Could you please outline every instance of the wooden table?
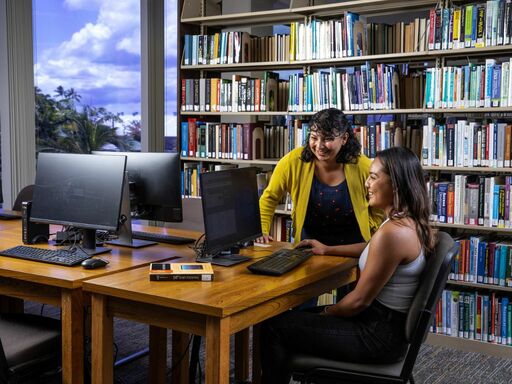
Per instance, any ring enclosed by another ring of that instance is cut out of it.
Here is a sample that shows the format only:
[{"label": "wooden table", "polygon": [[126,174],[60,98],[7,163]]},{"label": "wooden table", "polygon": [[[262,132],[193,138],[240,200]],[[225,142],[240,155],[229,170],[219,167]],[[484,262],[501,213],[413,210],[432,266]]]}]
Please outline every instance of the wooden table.
[{"label": "wooden table", "polygon": [[[213,282],[149,282],[148,268],[140,268],[86,281],[83,286],[85,292],[91,293],[92,318],[92,368],[94,384],[113,382],[113,318],[117,316],[149,324],[154,331],[155,338],[150,338],[150,349],[156,348],[161,355],[150,359],[150,383],[165,381],[166,345],[165,333],[158,329],[169,328],[173,330],[173,342],[176,331],[204,336],[206,340],[206,383],[219,384],[229,383],[230,335],[248,328],[301,303],[310,298],[355,280],[355,270],[356,260],[331,256],[314,256],[296,269],[280,277],[263,276],[250,273],[246,268],[249,262],[232,267],[214,267],[215,277]],[[270,253],[270,248],[253,247],[242,252],[259,257]],[[186,382],[184,374],[179,381]],[[273,247],[283,247],[282,243]],[[157,337],[163,341],[158,344]]]},{"label": "wooden table", "polygon": [[[68,384],[83,384],[84,371],[83,367],[84,357],[84,306],[86,302],[82,288],[83,282],[89,279],[112,274],[142,266],[147,266],[150,262],[161,261],[183,254],[182,250],[187,246],[175,246],[159,245],[136,249],[125,248],[110,246],[114,251],[98,256],[110,262],[105,268],[90,270],[85,270],[81,266],[69,267],[30,261],[0,256],[0,295],[29,300],[61,307],[62,333],[62,382]],[[9,248],[21,244],[21,220],[14,221],[0,221],[0,249]],[[180,235],[191,237],[193,233],[185,231],[181,231]],[[162,229],[153,229],[157,231]],[[44,248],[49,246],[40,246]]]}]

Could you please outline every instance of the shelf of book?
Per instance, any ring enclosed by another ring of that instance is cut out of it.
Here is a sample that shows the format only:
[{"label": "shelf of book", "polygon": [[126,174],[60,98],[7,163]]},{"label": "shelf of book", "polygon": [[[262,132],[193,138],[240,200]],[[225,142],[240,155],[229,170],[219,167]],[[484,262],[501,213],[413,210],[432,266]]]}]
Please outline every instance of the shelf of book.
[{"label": "shelf of book", "polygon": [[285,208],[285,204],[279,204],[276,209],[275,212],[275,213],[280,215],[291,216],[291,210]]},{"label": "shelf of book", "polygon": [[183,161],[206,162],[218,163],[237,164],[241,164],[248,165],[246,164],[265,165],[274,165],[278,163],[278,159],[263,159],[247,160],[225,159],[214,158],[204,157],[181,157],[182,162]]},{"label": "shelf of book", "polygon": [[426,341],[428,344],[453,348],[467,352],[476,352],[481,353],[502,358],[510,359],[512,352],[512,346],[502,345],[474,340],[439,334],[429,333]]},{"label": "shelf of book", "polygon": [[449,173],[458,172],[481,173],[508,173],[512,174],[512,168],[508,167],[459,167],[437,166],[422,166],[425,171],[451,172]]},{"label": "shelf of book", "polygon": [[[463,108],[451,109],[435,108],[431,109],[423,108],[397,109],[354,110],[344,110],[343,112],[347,115],[397,115],[420,114],[483,114],[506,113],[512,113],[512,107],[482,107],[480,108]],[[307,112],[283,111],[249,112],[217,112],[195,111],[181,111],[181,115],[200,116],[281,116],[285,115],[300,116],[308,116],[313,115],[316,111]]]},{"label": "shelf of book", "polygon": [[[406,1],[398,0],[354,0],[314,6],[306,6],[308,1],[292,1],[289,8],[262,11],[205,16],[192,17],[188,15],[194,11],[194,6],[192,1],[187,5],[187,15],[183,12],[181,18],[181,23],[208,26],[230,26],[250,24],[251,25],[267,25],[290,21],[301,20],[308,16],[322,16],[335,15],[345,11],[357,12],[361,14],[403,11],[429,6],[434,6],[439,1],[431,0],[410,0]],[[196,0],[196,13],[200,12],[200,0]],[[297,3],[297,7],[292,6]]]},{"label": "shelf of book", "polygon": [[224,71],[231,71],[235,70],[240,71],[270,69],[274,70],[279,69],[294,69],[301,68],[305,66],[318,67],[329,65],[361,64],[367,62],[394,62],[406,60],[411,63],[416,62],[421,62],[427,60],[434,60],[441,57],[448,57],[453,58],[462,57],[467,59],[467,57],[488,56],[495,54],[500,54],[510,52],[512,53],[512,46],[508,45],[477,48],[468,48],[437,50],[417,52],[409,52],[382,54],[378,54],[326,59],[283,61],[259,62],[250,62],[227,64],[215,64],[181,65],[181,69],[186,70],[207,70],[219,72]]},{"label": "shelf of book", "polygon": [[452,224],[435,222],[431,222],[432,226],[442,229],[456,229],[469,230],[483,232],[494,232],[499,233],[512,234],[512,228],[504,228],[485,226],[472,225],[456,224]]},{"label": "shelf of book", "polygon": [[476,283],[464,281],[460,281],[448,279],[448,284],[455,286],[466,287],[474,288],[479,289],[486,289],[494,291],[507,292],[509,293],[512,292],[512,287],[496,285],[492,284]]}]

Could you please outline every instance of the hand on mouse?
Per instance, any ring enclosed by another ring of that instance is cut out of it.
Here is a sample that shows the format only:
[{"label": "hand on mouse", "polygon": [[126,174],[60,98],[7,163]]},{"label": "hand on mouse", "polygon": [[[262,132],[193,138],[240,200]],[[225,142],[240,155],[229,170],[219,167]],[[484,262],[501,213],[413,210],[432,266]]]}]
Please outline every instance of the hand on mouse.
[{"label": "hand on mouse", "polygon": [[308,240],[303,240],[297,244],[296,248],[311,248],[314,254],[318,255],[322,255],[327,253],[328,246],[322,243],[317,240],[311,239],[306,239]]}]

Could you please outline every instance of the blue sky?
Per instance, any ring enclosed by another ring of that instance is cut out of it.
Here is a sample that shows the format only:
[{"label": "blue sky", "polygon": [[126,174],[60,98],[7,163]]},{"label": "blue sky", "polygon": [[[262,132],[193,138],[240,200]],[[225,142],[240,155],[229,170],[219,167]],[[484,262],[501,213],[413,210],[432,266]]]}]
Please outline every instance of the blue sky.
[{"label": "blue sky", "polygon": [[[140,0],[33,0],[34,20],[34,42],[35,84],[46,93],[54,96],[54,91],[60,84],[66,89],[73,87],[81,96],[84,104],[103,107],[112,112],[123,112],[126,120],[140,118],[140,101],[141,97],[140,82]],[[175,109],[176,87],[176,0],[166,0],[166,135],[175,133],[175,119],[171,112]]]}]

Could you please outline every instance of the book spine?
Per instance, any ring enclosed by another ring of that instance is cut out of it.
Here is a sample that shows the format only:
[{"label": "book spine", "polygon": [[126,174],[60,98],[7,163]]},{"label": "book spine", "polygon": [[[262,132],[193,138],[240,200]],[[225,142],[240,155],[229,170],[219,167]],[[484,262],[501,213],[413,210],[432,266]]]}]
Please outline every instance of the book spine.
[{"label": "book spine", "polygon": [[213,281],[213,274],[150,274],[150,281]]}]

